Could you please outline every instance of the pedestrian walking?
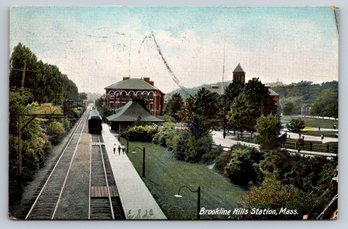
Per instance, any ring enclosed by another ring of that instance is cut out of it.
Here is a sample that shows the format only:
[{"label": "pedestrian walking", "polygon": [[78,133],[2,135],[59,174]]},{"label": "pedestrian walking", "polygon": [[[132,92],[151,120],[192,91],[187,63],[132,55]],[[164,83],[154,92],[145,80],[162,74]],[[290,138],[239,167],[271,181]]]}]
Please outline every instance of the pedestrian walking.
[{"label": "pedestrian walking", "polygon": [[321,138],[322,143],[324,139],[324,135],[322,133]]},{"label": "pedestrian walking", "polygon": [[114,144],[113,148],[113,152],[115,155],[116,149],[116,144]]},{"label": "pedestrian walking", "polygon": [[121,149],[121,145],[119,145],[118,150],[120,156]]},{"label": "pedestrian walking", "polygon": [[124,145],[122,145],[122,151],[124,155],[125,153],[125,151],[126,149]]}]

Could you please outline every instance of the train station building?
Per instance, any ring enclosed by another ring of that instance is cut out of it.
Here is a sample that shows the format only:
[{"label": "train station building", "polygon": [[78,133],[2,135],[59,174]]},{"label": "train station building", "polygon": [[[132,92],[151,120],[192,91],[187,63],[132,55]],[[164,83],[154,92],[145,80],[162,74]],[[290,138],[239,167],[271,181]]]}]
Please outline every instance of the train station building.
[{"label": "train station building", "polygon": [[123,80],[110,85],[105,88],[105,102],[106,106],[115,111],[120,108],[124,106],[135,97],[142,95],[147,101],[147,108],[150,112],[150,114],[156,117],[163,115],[164,95],[165,95],[161,90],[154,86],[154,81],[152,81],[147,77],[141,78],[137,78],[123,77]]},{"label": "train station building", "polygon": [[131,100],[127,103],[127,104],[115,110],[115,114],[112,115],[107,117],[107,119],[111,126],[111,129],[116,131],[120,134],[123,131],[127,129],[127,127],[135,123],[135,122],[152,123],[157,123],[164,122],[164,120],[158,118],[152,115],[139,104],[138,103]]}]

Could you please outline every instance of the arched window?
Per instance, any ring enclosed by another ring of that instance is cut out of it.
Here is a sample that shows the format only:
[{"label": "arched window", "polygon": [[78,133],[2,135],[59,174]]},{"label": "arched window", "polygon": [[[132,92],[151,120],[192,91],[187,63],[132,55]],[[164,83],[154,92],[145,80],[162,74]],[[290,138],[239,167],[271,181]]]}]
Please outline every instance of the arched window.
[{"label": "arched window", "polygon": [[154,94],[155,93],[151,92],[149,94],[149,98],[151,101],[154,97]]},{"label": "arched window", "polygon": [[114,98],[114,91],[110,91],[109,94],[108,98],[109,96],[109,100],[113,100]]}]

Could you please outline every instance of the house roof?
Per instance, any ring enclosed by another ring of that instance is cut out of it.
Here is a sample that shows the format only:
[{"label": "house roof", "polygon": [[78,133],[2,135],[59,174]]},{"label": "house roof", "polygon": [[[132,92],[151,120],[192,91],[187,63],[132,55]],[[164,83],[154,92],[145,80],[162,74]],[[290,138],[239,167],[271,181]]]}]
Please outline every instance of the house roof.
[{"label": "house roof", "polygon": [[234,70],[233,73],[238,73],[243,72],[244,74],[244,71],[241,66],[240,64],[240,62]]},{"label": "house roof", "polygon": [[268,88],[268,92],[269,91],[271,96],[279,96],[279,94],[275,92],[275,91],[270,88]]},{"label": "house roof", "polygon": [[122,107],[115,110],[116,113],[106,118],[108,121],[115,122],[133,122],[137,121],[140,116],[140,121],[151,122],[164,122],[164,120],[158,118],[154,116],[153,116],[140,105],[136,102],[130,101]]},{"label": "house roof", "polygon": [[148,83],[143,79],[139,78],[131,78],[129,79],[125,79],[105,87],[105,89],[124,89],[143,90],[156,90],[161,92],[162,93],[158,88]]}]

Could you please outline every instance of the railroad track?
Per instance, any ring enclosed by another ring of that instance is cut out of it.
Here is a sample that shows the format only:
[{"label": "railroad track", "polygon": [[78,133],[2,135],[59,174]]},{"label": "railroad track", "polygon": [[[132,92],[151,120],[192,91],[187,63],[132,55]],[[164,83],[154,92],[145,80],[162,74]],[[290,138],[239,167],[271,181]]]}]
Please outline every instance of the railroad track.
[{"label": "railroad track", "polygon": [[86,123],[87,117],[87,112],[81,117],[81,118],[69,138],[67,143],[63,149],[58,159],[41,189],[38,193],[30,209],[26,215],[25,219],[54,219],[55,215],[59,202],[61,196],[64,189],[65,183],[69,173],[75,155],[77,150],[78,145],[80,141],[80,137]]},{"label": "railroad track", "polygon": [[90,167],[91,175],[90,173],[89,214],[88,219],[96,219],[100,220],[113,219],[125,219],[118,193],[116,185],[111,169],[106,150],[100,135],[92,135],[92,139]]}]

